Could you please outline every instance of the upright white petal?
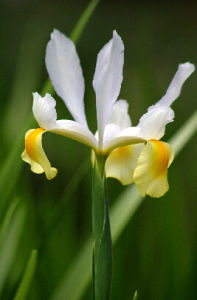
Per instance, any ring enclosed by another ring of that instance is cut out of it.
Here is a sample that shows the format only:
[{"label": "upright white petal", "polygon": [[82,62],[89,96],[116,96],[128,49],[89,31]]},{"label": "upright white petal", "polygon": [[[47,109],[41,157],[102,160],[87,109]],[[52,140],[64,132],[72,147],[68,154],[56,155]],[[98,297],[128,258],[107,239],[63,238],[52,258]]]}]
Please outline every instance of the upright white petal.
[{"label": "upright white petal", "polygon": [[178,69],[171,82],[168,88],[166,93],[156,105],[162,105],[169,106],[179,97],[181,90],[183,84],[190,75],[194,72],[195,68],[196,67],[192,64],[188,62],[187,63],[181,64],[178,67]]},{"label": "upright white petal", "polygon": [[93,82],[93,86],[96,94],[97,120],[98,125],[99,139],[100,148],[102,148],[104,128],[109,119],[112,109],[113,105],[118,97],[120,90],[123,76],[122,72],[124,60],[124,46],[122,40],[115,30],[113,33],[113,37],[101,50],[98,55],[97,60],[96,68]]},{"label": "upright white petal", "polygon": [[51,39],[48,43],[46,50],[46,65],[49,75],[54,87],[57,94],[63,99],[65,103],[75,120],[86,125],[87,124],[84,109],[83,96],[84,98],[84,81],[79,59],[76,50],[74,43],[68,38],[63,34],[55,29],[51,35]]},{"label": "upright white petal", "polygon": [[174,117],[174,113],[170,106],[174,101],[180,94],[182,86],[186,79],[191,75],[195,68],[193,64],[189,63],[183,63],[185,64],[180,64],[176,73],[172,80],[170,85],[167,90],[166,94],[155,104],[149,107],[147,112],[142,116],[138,125],[140,129],[140,136],[148,140],[151,139],[157,139],[157,140],[161,139],[165,132],[165,126],[169,123],[173,121]]},{"label": "upright white petal", "polygon": [[55,107],[56,106],[56,102],[51,95],[47,94],[43,97],[42,97],[37,93],[33,93],[33,112],[34,116],[38,123],[40,127],[46,129],[50,129],[54,127],[56,123],[57,115]]},{"label": "upright white petal", "polygon": [[129,115],[128,112],[129,105],[127,101],[125,100],[118,100],[113,106],[109,121],[108,122],[109,124],[112,123],[117,125],[121,128],[119,129],[123,129],[131,126],[131,120]]}]

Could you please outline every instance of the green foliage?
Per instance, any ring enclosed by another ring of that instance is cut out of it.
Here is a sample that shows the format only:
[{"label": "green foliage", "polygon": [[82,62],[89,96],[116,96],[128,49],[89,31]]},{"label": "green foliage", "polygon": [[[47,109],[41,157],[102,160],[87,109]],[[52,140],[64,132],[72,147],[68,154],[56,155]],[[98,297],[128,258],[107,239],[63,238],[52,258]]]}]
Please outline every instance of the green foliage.
[{"label": "green foliage", "polygon": [[[31,94],[36,90],[55,93],[48,79],[42,90],[46,75],[43,71],[45,45],[53,28],[72,32],[73,24],[84,8],[82,3],[60,2],[44,4],[37,3],[35,8],[24,3],[20,3],[20,16],[18,5],[4,2],[0,13],[3,26],[0,38],[2,47],[0,91],[1,111],[0,188],[0,298],[8,300],[17,297],[25,297],[31,300],[37,299],[68,300],[92,299],[90,286],[92,256],[90,191],[91,187],[89,150],[73,142],[60,137],[51,136],[44,138],[44,148],[60,171],[54,182],[47,182],[44,177],[31,174],[28,166],[21,162],[20,155],[24,148],[24,131],[36,125],[31,116]],[[197,253],[196,244],[196,175],[197,170],[196,155],[196,126],[197,122],[196,109],[196,74],[186,84],[180,97],[174,105],[176,116],[174,124],[168,126],[167,136],[174,136],[170,141],[174,146],[177,154],[185,148],[169,169],[170,191],[162,199],[154,200],[148,198],[143,201],[135,186],[123,187],[113,180],[109,180],[109,196],[112,240],[114,249],[113,270],[112,299],[132,299],[131,291],[140,290],[140,299],[153,300],[196,299]],[[185,7],[180,3],[178,15],[177,8],[164,2],[162,9],[152,4],[146,9],[136,4],[122,4],[115,1],[112,6],[109,2],[102,2],[78,46],[87,86],[85,101],[90,128],[95,128],[94,100],[91,84],[97,50],[109,39],[114,28],[118,30],[124,41],[126,50],[125,55],[124,81],[120,98],[131,100],[132,117],[134,125],[143,111],[163,94],[178,63],[189,60],[195,63],[196,55],[194,44],[196,35],[197,25],[193,13],[192,5]],[[98,1],[93,0],[77,24],[71,36],[77,43]],[[63,105],[56,96],[58,113],[65,114]],[[37,254],[33,251],[27,266],[26,264],[30,251],[35,248],[39,250],[39,255],[37,267]]]},{"label": "green foliage", "polygon": [[32,281],[35,271],[37,263],[37,257],[38,255],[37,250],[32,250],[30,257],[25,270],[22,280],[17,290],[14,300],[25,300],[27,297],[28,291]]},{"label": "green foliage", "polygon": [[5,284],[9,274],[11,271],[13,265],[16,258],[18,248],[24,228],[26,213],[26,207],[16,198],[11,204],[4,217],[2,221],[0,235],[0,295],[2,292]]}]

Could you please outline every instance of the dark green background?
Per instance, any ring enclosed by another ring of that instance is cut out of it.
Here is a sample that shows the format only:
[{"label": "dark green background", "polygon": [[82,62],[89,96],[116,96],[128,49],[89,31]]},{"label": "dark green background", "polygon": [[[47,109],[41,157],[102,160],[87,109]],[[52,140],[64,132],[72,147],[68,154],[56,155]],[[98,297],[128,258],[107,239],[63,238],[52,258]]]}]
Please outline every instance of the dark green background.
[{"label": "dark green background", "polygon": [[[138,290],[140,300],[188,299],[193,300],[197,298],[197,157],[196,137],[194,137],[184,149],[170,168],[169,173],[170,191],[160,199],[146,198],[114,248],[113,262],[114,260],[112,300],[131,299],[134,291]],[[86,83],[85,104],[88,121],[91,129],[95,132],[96,126],[95,97],[92,86],[92,82],[96,61],[96,56],[101,47],[112,37],[112,30],[116,29],[124,41],[125,49],[125,58],[124,77],[120,97],[129,101],[133,125],[137,124],[139,118],[151,104],[160,99],[165,92],[179,64],[188,61],[197,64],[197,2],[171,2],[138,1],[101,1],[79,41],[77,48],[80,57]],[[59,172],[54,181],[48,182],[43,175],[35,175],[30,172],[28,165],[24,164],[14,194],[22,198],[28,209],[26,224],[15,262],[7,280],[2,299],[12,299],[31,248],[39,248],[39,262],[30,294],[28,299],[48,299],[60,278],[91,232],[91,183],[90,150],[84,146],[59,136],[47,134],[44,139],[44,146],[53,166],[57,167]],[[0,137],[0,159],[1,165],[32,112],[32,92],[40,91],[47,77],[44,60],[46,44],[52,30],[56,28],[69,35],[88,1],[1,1],[0,6],[0,120],[1,124]],[[182,126],[196,108],[197,98],[197,73],[195,72],[186,82],[180,97],[173,105],[176,117],[175,122],[167,126],[165,141]],[[67,185],[73,175],[77,173],[84,160],[84,169],[88,168],[74,193],[69,197],[71,192]],[[114,180],[109,180],[109,193],[110,203],[114,202],[117,196],[124,188]],[[70,118],[69,113],[59,98],[55,96],[57,100],[58,118]],[[90,289],[84,299],[91,299]]]}]

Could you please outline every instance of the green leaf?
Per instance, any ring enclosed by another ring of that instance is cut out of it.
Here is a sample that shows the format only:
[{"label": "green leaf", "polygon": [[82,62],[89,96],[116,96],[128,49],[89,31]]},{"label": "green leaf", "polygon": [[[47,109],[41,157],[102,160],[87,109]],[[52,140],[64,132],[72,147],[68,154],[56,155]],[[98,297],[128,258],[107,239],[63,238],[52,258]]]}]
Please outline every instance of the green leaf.
[{"label": "green leaf", "polygon": [[37,259],[38,253],[36,249],[32,250],[31,254],[26,267],[22,280],[17,290],[14,300],[25,300],[27,296],[29,289],[33,279],[34,274],[36,269],[37,263]]},{"label": "green leaf", "polygon": [[[79,252],[78,256],[74,260],[70,267],[66,270],[61,279],[58,283],[50,299],[51,300],[60,300],[65,298],[71,300],[79,300],[83,295],[91,279],[91,239],[88,239],[83,248]],[[139,193],[136,186],[132,185],[124,189],[124,190],[118,197],[115,203],[112,207],[110,211],[111,226],[112,234],[112,240],[113,244],[116,242],[123,231],[140,205],[142,203],[143,199]],[[196,132],[197,128],[197,112],[194,112],[187,122],[183,126],[172,138],[169,142],[171,143],[175,150],[176,157],[184,147],[189,141]]]},{"label": "green leaf", "polygon": [[93,299],[98,300],[108,300],[110,297],[111,286],[112,272],[112,246],[110,224],[109,218],[108,203],[106,189],[106,184],[103,172],[103,169],[100,173],[97,163],[95,159],[95,164],[93,174],[92,200],[92,219],[93,241]]},{"label": "green leaf", "polygon": [[138,298],[138,294],[137,290],[136,290],[133,297],[133,300],[137,300]]},{"label": "green leaf", "polygon": [[[24,132],[22,132],[19,136],[16,142],[11,148],[11,149],[2,166],[0,172],[0,195],[1,199],[0,204],[0,216],[5,207],[8,200],[11,195],[19,177],[21,172],[22,166],[21,154],[24,147]],[[28,122],[26,128],[30,128],[33,123],[33,119],[31,118]]]},{"label": "green leaf", "polygon": [[0,295],[2,292],[3,288],[12,266],[16,257],[16,254],[22,233],[24,228],[24,224],[26,213],[26,209],[24,205],[17,200],[15,200],[10,206],[4,218],[0,233]]},{"label": "green leaf", "polygon": [[72,32],[70,36],[70,37],[75,44],[77,43],[89,20],[97,6],[99,2],[99,0],[92,0],[88,5],[79,19]]}]

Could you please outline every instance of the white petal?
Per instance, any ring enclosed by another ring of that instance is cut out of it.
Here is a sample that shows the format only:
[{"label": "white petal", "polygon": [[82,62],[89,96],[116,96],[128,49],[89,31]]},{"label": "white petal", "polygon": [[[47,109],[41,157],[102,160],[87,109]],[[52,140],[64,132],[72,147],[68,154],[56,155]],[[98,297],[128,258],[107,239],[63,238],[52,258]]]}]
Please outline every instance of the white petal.
[{"label": "white petal", "polygon": [[113,106],[110,118],[108,122],[109,124],[112,123],[116,124],[117,125],[122,129],[126,128],[131,126],[131,120],[129,115],[128,112],[129,105],[127,101],[125,100],[118,100]]},{"label": "white petal", "polygon": [[107,152],[109,152],[114,149],[117,148],[128,145],[139,143],[144,143],[145,141],[146,140],[140,137],[139,136],[140,129],[137,127],[130,127],[122,130],[116,135],[105,143],[103,147],[105,149],[102,151]]},{"label": "white petal", "polygon": [[122,72],[124,60],[124,46],[122,41],[119,35],[114,30],[113,37],[101,50],[98,55],[97,60],[96,68],[93,83],[93,85],[96,95],[97,119],[99,135],[99,141],[100,147],[102,147],[104,128],[109,119],[112,109],[113,105],[118,97],[120,90],[123,76]]},{"label": "white petal", "polygon": [[142,116],[138,125],[140,129],[140,136],[148,140],[151,139],[161,139],[165,132],[165,126],[169,123],[173,121],[174,117],[174,113],[170,106],[172,103],[180,94],[182,86],[186,79],[191,75],[194,70],[194,65],[188,63],[180,64],[176,73],[166,93],[157,103],[153,105],[148,108],[148,112]]},{"label": "white petal", "polygon": [[70,120],[57,120],[55,127],[49,131],[51,132],[65,136],[80,142],[94,149],[95,151],[98,147],[98,144],[96,139],[95,137],[86,126],[84,126],[80,123]]},{"label": "white petal", "polygon": [[45,95],[45,97],[41,97],[38,93],[33,93],[33,113],[40,127],[46,129],[50,129],[54,127],[56,123],[57,116],[56,109],[55,110],[56,103],[52,96],[48,94]]},{"label": "white petal", "polygon": [[86,119],[84,111],[84,105],[83,101],[84,93],[84,81],[79,59],[76,51],[74,43],[68,38],[57,30],[54,30],[51,35],[51,39],[48,43],[46,51],[46,66],[50,77],[56,92],[64,101],[69,110],[73,116],[75,120],[86,125]]},{"label": "white petal", "polygon": [[[112,124],[107,124],[105,127],[104,131],[103,142],[104,145],[113,138],[120,132],[120,127],[118,125],[111,123]],[[97,137],[98,139],[98,134]]]},{"label": "white petal", "polygon": [[183,84],[190,75],[194,72],[195,68],[196,67],[192,64],[188,62],[187,63],[181,64],[178,67],[178,69],[171,82],[168,88],[166,93],[156,105],[162,105],[169,106],[179,97],[181,90]]},{"label": "white petal", "polygon": [[148,140],[153,139],[157,139],[157,140],[161,139],[165,132],[165,125],[173,121],[174,116],[174,112],[173,111],[170,107],[166,106],[160,106],[156,107],[156,106],[148,110],[148,112],[141,117],[140,121],[138,126],[140,130],[139,135],[145,139]]}]

